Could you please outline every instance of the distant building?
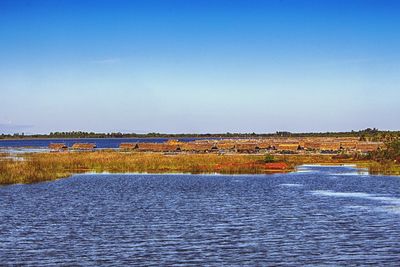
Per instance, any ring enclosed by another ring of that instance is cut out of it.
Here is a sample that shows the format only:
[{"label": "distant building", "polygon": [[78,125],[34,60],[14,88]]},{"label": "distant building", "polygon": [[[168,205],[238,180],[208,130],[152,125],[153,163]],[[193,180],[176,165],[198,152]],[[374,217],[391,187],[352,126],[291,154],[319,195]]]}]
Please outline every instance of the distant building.
[{"label": "distant building", "polygon": [[205,153],[214,151],[218,150],[217,146],[211,143],[201,143],[190,142],[186,143],[182,143],[181,147],[180,145],[182,151],[190,152]]},{"label": "distant building", "polygon": [[340,148],[343,150],[355,150],[357,148],[357,144],[358,142],[354,140],[346,140],[344,141],[340,141]]},{"label": "distant building", "polygon": [[96,144],[90,143],[76,143],[70,148],[74,150],[88,151],[92,151],[96,148]]},{"label": "distant building", "polygon": [[384,147],[384,143],[380,142],[359,142],[358,144],[357,142],[356,150],[360,152],[365,153],[375,151],[383,148]]},{"label": "distant building", "polygon": [[179,146],[177,145],[172,145],[165,143],[138,143],[137,146],[138,151],[145,152],[176,152],[181,150]]},{"label": "distant building", "polygon": [[257,144],[253,143],[239,143],[235,145],[235,151],[238,153],[255,153],[259,151],[259,148]]},{"label": "distant building", "polygon": [[66,144],[62,143],[50,143],[48,146],[49,149],[53,151],[63,151],[67,149],[68,147],[67,148]]},{"label": "distant building", "polygon": [[296,151],[300,149],[299,143],[279,143],[275,145],[275,149],[281,151]]},{"label": "distant building", "polygon": [[138,144],[136,143],[121,143],[119,146],[120,149],[123,150],[133,150],[138,148]]},{"label": "distant building", "polygon": [[335,151],[339,151],[341,146],[339,142],[324,142],[320,143],[320,145],[319,150],[322,151],[330,151],[334,152]]},{"label": "distant building", "polygon": [[235,147],[235,143],[231,141],[220,141],[215,145],[216,147],[219,151],[223,151],[227,152],[234,151]]}]

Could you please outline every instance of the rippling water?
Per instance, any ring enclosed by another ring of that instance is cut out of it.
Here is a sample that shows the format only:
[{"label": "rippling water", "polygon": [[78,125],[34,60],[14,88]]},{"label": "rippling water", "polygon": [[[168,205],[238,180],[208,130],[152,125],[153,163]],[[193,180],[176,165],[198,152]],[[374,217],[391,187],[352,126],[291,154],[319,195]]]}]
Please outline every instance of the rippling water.
[{"label": "rippling water", "polygon": [[0,262],[4,265],[94,265],[138,265],[142,266],[191,265],[235,266],[302,265],[398,265],[400,261],[400,177],[372,176],[361,173],[350,167],[318,167],[306,166],[291,174],[229,176],[225,175],[77,175],[70,178],[46,183],[0,187]]}]

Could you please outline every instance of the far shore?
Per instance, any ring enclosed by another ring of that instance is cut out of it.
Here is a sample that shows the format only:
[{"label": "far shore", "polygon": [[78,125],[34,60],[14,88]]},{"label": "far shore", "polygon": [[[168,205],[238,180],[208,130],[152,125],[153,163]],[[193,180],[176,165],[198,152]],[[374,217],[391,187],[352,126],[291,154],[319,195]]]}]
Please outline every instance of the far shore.
[{"label": "far shore", "polygon": [[[158,139],[167,139],[165,140],[172,139],[217,139],[228,138],[226,137],[181,137],[177,136],[179,137],[36,137],[28,137],[4,138],[0,138],[0,141],[6,140],[4,141],[13,140],[11,141],[20,140],[82,140],[89,139],[93,140],[112,139],[147,139],[151,140]],[[231,139],[235,139],[233,136]]]}]

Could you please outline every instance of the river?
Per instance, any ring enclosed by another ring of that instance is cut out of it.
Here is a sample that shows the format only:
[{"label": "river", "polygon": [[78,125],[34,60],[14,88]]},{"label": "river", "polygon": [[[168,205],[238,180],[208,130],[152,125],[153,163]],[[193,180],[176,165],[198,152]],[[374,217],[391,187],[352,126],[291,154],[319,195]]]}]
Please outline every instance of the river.
[{"label": "river", "polygon": [[55,181],[26,185],[13,185],[0,187],[0,262],[5,265],[32,265],[36,266],[79,265],[96,266],[100,265],[177,266],[262,266],[285,265],[294,266],[337,265],[354,266],[358,265],[393,266],[400,263],[400,178],[391,176],[373,176],[349,166],[324,167],[320,166],[302,166],[295,172],[287,174],[259,175],[115,174],[85,174]]}]

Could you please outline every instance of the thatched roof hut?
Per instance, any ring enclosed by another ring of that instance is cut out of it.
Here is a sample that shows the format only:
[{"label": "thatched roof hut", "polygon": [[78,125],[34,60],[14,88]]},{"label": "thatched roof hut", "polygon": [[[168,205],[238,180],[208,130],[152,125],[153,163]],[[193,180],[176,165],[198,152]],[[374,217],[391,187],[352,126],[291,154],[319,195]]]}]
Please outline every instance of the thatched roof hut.
[{"label": "thatched roof hut", "polygon": [[304,148],[307,150],[319,150],[321,146],[321,143],[320,142],[310,141],[305,141],[304,144]]},{"label": "thatched roof hut", "polygon": [[138,144],[136,143],[121,143],[119,146],[120,149],[123,150],[133,150],[138,148]]},{"label": "thatched roof hut", "polygon": [[210,143],[201,143],[189,142],[187,143],[182,143],[182,145],[180,147],[182,151],[199,152],[207,152],[216,151],[217,149],[217,148],[214,144]]},{"label": "thatched roof hut", "polygon": [[306,150],[310,150],[329,151],[337,151],[341,149],[341,143],[336,141],[328,141],[322,142],[324,141],[314,142],[312,141],[308,141],[304,143],[304,147]]},{"label": "thatched roof hut", "polygon": [[139,143],[137,144],[137,148],[139,151],[146,152],[173,152],[180,151],[180,147],[177,145],[172,145],[165,143]]},{"label": "thatched roof hut", "polygon": [[257,144],[253,143],[239,143],[235,145],[235,151],[238,153],[254,153],[258,152],[259,148]]},{"label": "thatched roof hut", "polygon": [[94,150],[96,148],[96,144],[90,143],[77,143],[73,144],[71,148],[74,150]]},{"label": "thatched roof hut", "polygon": [[273,146],[274,148],[274,146],[273,142],[268,142],[264,141],[259,143],[258,144],[259,149],[271,149]]},{"label": "thatched roof hut", "polygon": [[62,151],[67,149],[68,147],[67,148],[66,144],[62,143],[50,143],[48,146],[48,148],[54,151]]},{"label": "thatched roof hut", "polygon": [[169,140],[165,143],[169,145],[174,145],[178,146],[182,144],[183,143],[178,140],[172,139]]},{"label": "thatched roof hut", "polygon": [[324,151],[336,151],[340,150],[341,147],[340,142],[322,142],[320,145],[320,146],[319,150]]},{"label": "thatched roof hut", "polygon": [[357,148],[357,144],[358,142],[354,140],[347,140],[343,141],[344,140],[340,141],[340,148],[346,150],[355,150]]},{"label": "thatched roof hut", "polygon": [[356,149],[359,151],[364,153],[369,152],[375,151],[380,149],[384,147],[384,143],[380,142],[358,142],[357,145]]},{"label": "thatched roof hut", "polygon": [[275,145],[275,148],[280,151],[295,151],[299,150],[299,143],[279,143]]},{"label": "thatched roof hut", "polygon": [[220,150],[234,150],[235,146],[235,143],[233,142],[218,142],[216,145],[217,149]]}]

